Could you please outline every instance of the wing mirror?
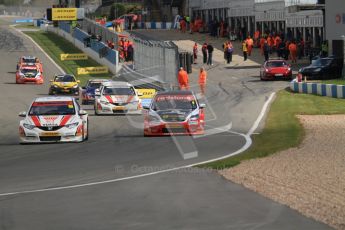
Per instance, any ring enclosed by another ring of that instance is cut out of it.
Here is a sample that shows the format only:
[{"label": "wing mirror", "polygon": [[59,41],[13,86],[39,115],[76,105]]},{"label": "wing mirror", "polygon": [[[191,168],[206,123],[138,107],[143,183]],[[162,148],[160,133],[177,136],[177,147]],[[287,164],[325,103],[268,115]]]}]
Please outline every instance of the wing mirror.
[{"label": "wing mirror", "polygon": [[101,90],[97,89],[95,91],[95,96],[100,96],[101,94],[100,95],[100,91]]},{"label": "wing mirror", "polygon": [[198,106],[201,108],[206,108],[206,104],[202,103]]},{"label": "wing mirror", "polygon": [[80,110],[79,113],[80,116],[87,115],[87,112],[84,110]]},{"label": "wing mirror", "polygon": [[150,106],[148,105],[143,105],[143,109],[148,110],[150,109]]},{"label": "wing mirror", "polygon": [[53,82],[53,80],[50,80],[50,82]]},{"label": "wing mirror", "polygon": [[75,81],[78,83],[80,83],[80,80]]},{"label": "wing mirror", "polygon": [[21,117],[26,117],[27,114],[26,111],[23,111],[19,113],[18,116]]}]

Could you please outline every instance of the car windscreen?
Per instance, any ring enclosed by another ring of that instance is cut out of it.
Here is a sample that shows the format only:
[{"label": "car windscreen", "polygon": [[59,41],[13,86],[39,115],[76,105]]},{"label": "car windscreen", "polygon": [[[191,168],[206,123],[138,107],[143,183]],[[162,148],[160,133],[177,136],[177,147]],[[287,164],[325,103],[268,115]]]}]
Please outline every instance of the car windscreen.
[{"label": "car windscreen", "polygon": [[312,64],[312,66],[325,66],[329,65],[332,61],[332,59],[323,59],[322,58],[315,60]]},{"label": "car windscreen", "polygon": [[102,83],[103,82],[89,82],[87,86],[87,87],[94,88],[100,88],[100,87]]},{"label": "car windscreen", "polygon": [[36,63],[36,60],[33,58],[24,58],[22,59],[24,63]]},{"label": "car windscreen", "polygon": [[64,76],[58,76],[55,78],[55,82],[75,82],[75,78],[72,76],[66,75]]},{"label": "car windscreen", "polygon": [[189,110],[193,110],[197,108],[197,102],[194,97],[193,95],[158,95],[154,100],[152,107],[153,110],[169,110],[174,109]]},{"label": "car windscreen", "polygon": [[37,73],[37,69],[30,69],[24,68],[20,70],[21,73],[26,74],[31,74],[36,75]]},{"label": "car windscreen", "polygon": [[104,87],[103,94],[106,95],[135,95],[135,91],[134,88],[130,87]]},{"label": "car windscreen", "polygon": [[267,62],[266,66],[271,68],[274,67],[272,68],[277,67],[283,67],[287,66],[286,62],[277,61],[275,62]]},{"label": "car windscreen", "polygon": [[73,102],[74,101],[51,101],[47,102],[34,102],[31,107],[29,113],[29,115],[33,116],[48,115],[71,115],[75,114],[75,108]]}]

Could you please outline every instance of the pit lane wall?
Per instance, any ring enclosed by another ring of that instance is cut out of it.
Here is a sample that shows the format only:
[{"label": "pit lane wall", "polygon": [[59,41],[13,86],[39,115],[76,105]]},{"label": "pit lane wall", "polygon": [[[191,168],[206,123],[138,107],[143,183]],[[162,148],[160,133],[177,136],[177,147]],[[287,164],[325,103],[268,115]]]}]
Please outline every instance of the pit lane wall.
[{"label": "pit lane wall", "polygon": [[110,72],[114,74],[118,73],[121,68],[120,64],[119,66],[118,51],[114,50],[109,50],[106,56],[100,58],[100,49],[101,49],[107,46],[101,42],[97,42],[91,45],[91,47],[85,47],[83,39],[89,36],[85,32],[77,28],[73,30],[69,29],[71,27],[65,28],[62,26],[58,27],[54,27],[50,25],[48,26],[44,24],[41,25],[41,29],[49,31],[54,33],[64,38],[74,44],[74,45],[100,64],[108,67]]},{"label": "pit lane wall", "polygon": [[345,86],[343,85],[328,84],[318,83],[298,82],[294,80],[290,82],[290,88],[293,92],[300,93],[310,94],[324,96],[335,98],[340,98],[344,99],[345,97]]},{"label": "pit lane wall", "polygon": [[174,24],[170,22],[140,22],[136,24],[138,29],[174,29]]}]

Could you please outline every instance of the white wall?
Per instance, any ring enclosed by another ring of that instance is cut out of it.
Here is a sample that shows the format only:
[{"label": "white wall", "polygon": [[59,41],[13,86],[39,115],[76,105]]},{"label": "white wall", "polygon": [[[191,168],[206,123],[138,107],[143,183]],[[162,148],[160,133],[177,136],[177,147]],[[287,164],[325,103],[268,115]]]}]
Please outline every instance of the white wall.
[{"label": "white wall", "polygon": [[[329,40],[341,40],[341,36],[345,34],[345,2],[342,0],[341,1],[337,0],[327,0],[326,3],[326,39]],[[340,17],[340,22],[337,22],[335,18]],[[342,2],[341,4],[339,3]]]}]

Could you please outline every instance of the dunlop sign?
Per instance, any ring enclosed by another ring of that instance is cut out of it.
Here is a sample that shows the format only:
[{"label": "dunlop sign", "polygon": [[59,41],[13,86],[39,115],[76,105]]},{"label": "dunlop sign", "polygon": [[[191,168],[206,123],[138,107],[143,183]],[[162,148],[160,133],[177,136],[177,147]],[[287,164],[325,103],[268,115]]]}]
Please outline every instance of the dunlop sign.
[{"label": "dunlop sign", "polygon": [[77,8],[52,8],[52,20],[55,21],[64,21],[77,20]]},{"label": "dunlop sign", "polygon": [[142,99],[153,98],[154,94],[155,96],[156,90],[154,89],[136,89],[139,94],[141,94],[141,96],[138,96]]},{"label": "dunlop sign", "polygon": [[97,74],[108,73],[108,67],[104,66],[101,66],[97,67],[91,67],[77,68],[77,73],[78,75],[93,74]]},{"label": "dunlop sign", "polygon": [[62,61],[67,60],[87,60],[88,58],[89,57],[85,54],[81,53],[75,53],[71,54],[60,54],[60,58]]}]

